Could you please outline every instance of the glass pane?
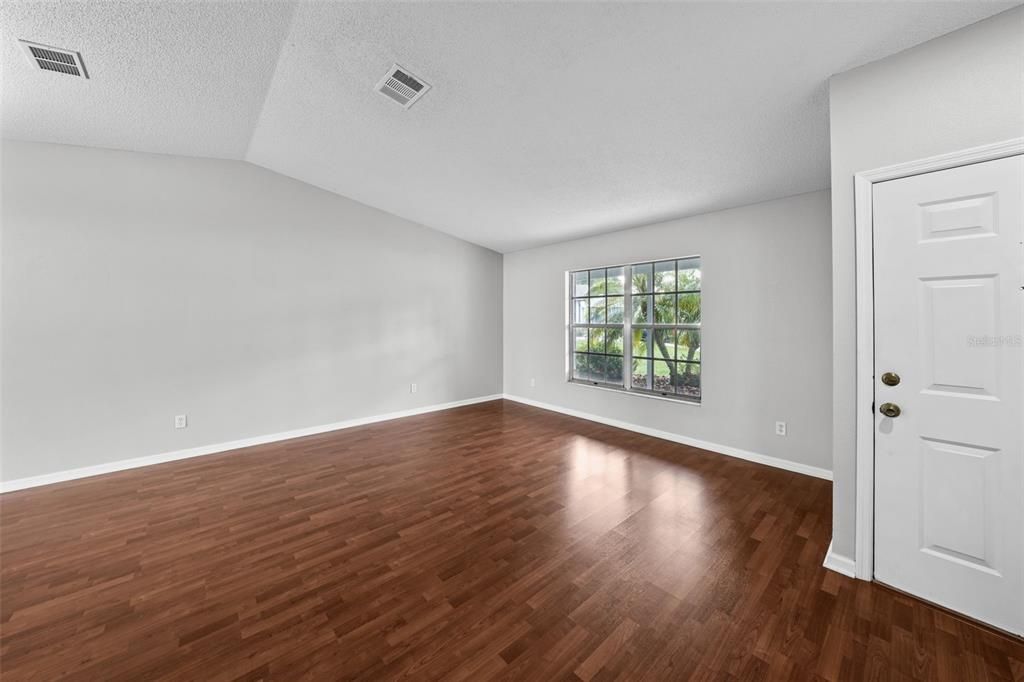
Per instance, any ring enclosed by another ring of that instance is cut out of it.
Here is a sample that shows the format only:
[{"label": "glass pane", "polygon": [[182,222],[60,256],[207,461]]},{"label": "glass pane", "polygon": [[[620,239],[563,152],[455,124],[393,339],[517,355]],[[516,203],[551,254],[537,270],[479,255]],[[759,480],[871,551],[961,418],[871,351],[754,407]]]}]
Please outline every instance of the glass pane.
[{"label": "glass pane", "polygon": [[701,332],[698,330],[678,330],[677,352],[676,359],[686,361],[695,362],[700,362],[700,336]]},{"label": "glass pane", "polygon": [[605,330],[598,328],[591,328],[589,338],[589,348],[590,352],[594,352],[601,353],[605,352]]},{"label": "glass pane", "polygon": [[624,298],[620,296],[611,296],[607,298],[607,323],[623,323]]},{"label": "glass pane", "polygon": [[678,322],[681,324],[696,324],[701,322],[701,293],[685,293],[678,295]]},{"label": "glass pane", "polygon": [[632,266],[632,291],[634,294],[641,293],[652,293],[653,267],[653,263],[646,263]]},{"label": "glass pane", "polygon": [[589,299],[578,299],[573,301],[574,314],[573,315],[573,322],[579,324],[586,324],[589,320]]},{"label": "glass pane", "polygon": [[622,266],[617,268],[609,268],[607,271],[606,285],[608,294],[622,294],[624,291],[624,282],[625,272]]},{"label": "glass pane", "polygon": [[593,381],[604,381],[605,377],[606,357],[602,355],[589,355],[589,363],[590,371],[589,378]]},{"label": "glass pane", "polygon": [[623,382],[622,378],[623,358],[619,356],[604,356],[604,370],[603,379],[604,381],[622,386]]},{"label": "glass pane", "polygon": [[590,298],[590,322],[593,324],[601,324],[605,323],[605,318],[606,298]]},{"label": "glass pane", "polygon": [[651,360],[640,358],[634,358],[632,364],[632,385],[634,388],[647,389],[651,388],[651,380],[652,364]]},{"label": "glass pane", "polygon": [[697,399],[701,398],[701,365],[694,363],[689,363],[681,362],[677,363],[678,379],[676,389],[677,394]]},{"label": "glass pane", "polygon": [[654,332],[654,341],[653,356],[658,359],[675,360],[676,334],[676,329],[656,329]]},{"label": "glass pane", "polygon": [[623,346],[622,329],[608,329],[605,331],[606,343],[606,352],[610,354],[619,355],[623,355]]},{"label": "glass pane", "polygon": [[678,269],[678,291],[697,290],[701,289],[701,281],[700,258],[690,258],[677,261]]},{"label": "glass pane", "polygon": [[584,352],[588,350],[588,330],[584,327],[576,327],[574,330],[574,339],[573,346],[575,351],[580,351]]},{"label": "glass pane", "polygon": [[605,271],[604,269],[590,270],[590,296],[604,295],[606,292]]},{"label": "glass pane", "polygon": [[653,300],[651,296],[632,296],[633,318],[633,324],[651,324],[650,314],[653,307]]},{"label": "glass pane", "polygon": [[676,298],[675,294],[663,294],[654,296],[654,301],[655,323],[674,324],[676,320],[675,312]]},{"label": "glass pane", "polygon": [[672,393],[674,392],[671,381],[675,363],[663,360],[653,360],[653,390],[661,392]]},{"label": "glass pane", "polygon": [[588,273],[585,271],[573,273],[573,297],[587,296],[589,290]]},{"label": "glass pane", "polygon": [[655,292],[671,292],[675,291],[675,261],[667,261],[654,264],[654,276]]},{"label": "glass pane", "polygon": [[574,379],[589,380],[588,355],[581,353],[574,354],[573,375]]},{"label": "glass pane", "polygon": [[651,329],[635,328],[632,331],[632,355],[639,358],[646,357],[650,357],[650,348],[649,341],[651,337]]}]

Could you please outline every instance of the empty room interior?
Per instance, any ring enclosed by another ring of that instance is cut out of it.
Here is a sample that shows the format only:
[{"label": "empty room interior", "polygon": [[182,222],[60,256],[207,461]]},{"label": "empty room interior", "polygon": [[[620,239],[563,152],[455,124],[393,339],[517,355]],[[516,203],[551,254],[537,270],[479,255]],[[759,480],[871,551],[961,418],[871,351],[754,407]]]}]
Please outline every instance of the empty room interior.
[{"label": "empty room interior", "polygon": [[3,680],[759,680],[1024,681],[1024,5],[1006,1],[740,2],[361,2],[214,0],[4,0],[0,8],[0,670]]}]

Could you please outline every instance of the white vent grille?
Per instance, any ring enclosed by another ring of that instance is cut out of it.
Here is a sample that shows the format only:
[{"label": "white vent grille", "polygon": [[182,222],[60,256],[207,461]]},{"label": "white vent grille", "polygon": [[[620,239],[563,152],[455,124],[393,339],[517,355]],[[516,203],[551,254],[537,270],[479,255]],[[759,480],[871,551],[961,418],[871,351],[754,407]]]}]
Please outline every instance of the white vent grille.
[{"label": "white vent grille", "polygon": [[395,63],[377,85],[376,90],[408,109],[432,87],[420,78],[411,74],[408,70]]},{"label": "white vent grille", "polygon": [[79,77],[88,78],[88,74],[82,61],[80,53],[60,48],[34,43],[24,40],[20,41],[30,62],[42,70]]}]

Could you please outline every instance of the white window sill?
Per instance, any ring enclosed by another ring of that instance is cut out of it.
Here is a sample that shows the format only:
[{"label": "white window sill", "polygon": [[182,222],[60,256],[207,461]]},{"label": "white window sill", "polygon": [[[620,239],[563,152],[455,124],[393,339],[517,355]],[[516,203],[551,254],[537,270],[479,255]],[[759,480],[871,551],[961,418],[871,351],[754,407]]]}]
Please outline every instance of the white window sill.
[{"label": "white window sill", "polygon": [[569,379],[567,381],[570,385],[594,389],[611,392],[622,395],[633,396],[698,407],[702,405],[701,401],[683,397],[672,397],[639,391],[632,391],[621,388],[596,384]]}]

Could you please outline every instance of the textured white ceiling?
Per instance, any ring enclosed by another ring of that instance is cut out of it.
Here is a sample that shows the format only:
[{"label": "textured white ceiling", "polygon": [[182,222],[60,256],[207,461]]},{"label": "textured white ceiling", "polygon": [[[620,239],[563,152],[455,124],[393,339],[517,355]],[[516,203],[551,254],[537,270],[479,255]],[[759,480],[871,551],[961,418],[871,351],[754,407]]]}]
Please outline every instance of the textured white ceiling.
[{"label": "textured white ceiling", "polygon": [[[501,252],[823,188],[828,185],[827,79],[830,75],[882,57],[1014,6],[1018,2],[724,3],[294,3],[212,2],[81,3],[69,1],[32,4],[6,1],[0,15],[3,45],[3,132],[6,137],[147,151],[244,159]],[[20,37],[82,51],[92,81],[34,71],[13,40]],[[408,112],[372,89],[393,61],[431,82],[433,89]]]},{"label": "textured white ceiling", "polygon": [[[0,20],[3,135],[10,138],[163,153],[243,159],[295,7],[291,3],[221,2],[82,2],[74,0],[26,2],[4,0],[0,5]],[[81,52],[90,80],[37,70],[28,60],[17,38]]]}]

